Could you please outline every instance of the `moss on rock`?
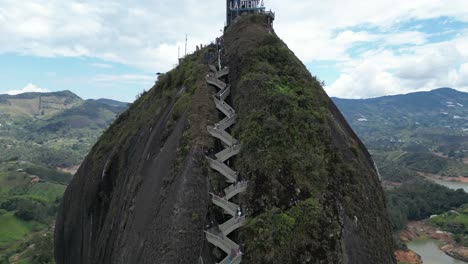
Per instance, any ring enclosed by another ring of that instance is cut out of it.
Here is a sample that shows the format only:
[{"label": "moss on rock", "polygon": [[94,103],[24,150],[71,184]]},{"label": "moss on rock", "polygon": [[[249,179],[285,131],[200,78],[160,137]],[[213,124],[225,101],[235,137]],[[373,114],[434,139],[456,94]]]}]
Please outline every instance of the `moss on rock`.
[{"label": "moss on rock", "polygon": [[229,79],[232,85],[233,102],[239,118],[233,133],[242,142],[242,150],[235,162],[236,169],[249,181],[248,192],[241,198],[251,214],[247,228],[240,230],[240,239],[245,245],[246,254],[242,261],[249,263],[343,263],[395,263],[393,256],[393,243],[382,190],[368,152],[326,94],[317,78],[313,77],[302,63],[275,34],[262,15],[250,15],[238,19],[227,30],[225,36],[227,55],[225,59],[230,67]]}]

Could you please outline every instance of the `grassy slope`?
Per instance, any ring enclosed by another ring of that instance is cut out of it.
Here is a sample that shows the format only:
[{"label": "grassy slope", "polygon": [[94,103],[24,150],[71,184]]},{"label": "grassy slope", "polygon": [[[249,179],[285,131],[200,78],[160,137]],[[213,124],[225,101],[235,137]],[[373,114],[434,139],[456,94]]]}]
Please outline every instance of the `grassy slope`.
[{"label": "grassy slope", "polygon": [[31,222],[27,222],[19,219],[14,216],[12,212],[8,212],[0,216],[0,249],[3,248],[8,247],[9,243],[20,240],[25,236],[30,233],[33,229],[35,224]]},{"label": "grassy slope", "polygon": [[409,152],[402,149],[401,150],[387,151],[373,150],[372,154],[384,179],[393,182],[403,182],[410,180],[416,176],[418,172],[447,176],[468,176],[468,165],[456,160],[438,156],[428,152]]},{"label": "grassy slope", "polygon": [[67,91],[52,93],[32,93],[15,96],[2,96],[2,100],[0,102],[0,112],[3,115],[8,115],[18,117],[49,117],[61,111],[83,103],[82,99],[72,93]]},{"label": "grassy slope", "polygon": [[[103,130],[127,105],[123,103],[103,100],[102,102],[93,100],[84,101],[72,93],[66,91],[56,93],[40,94],[43,108],[39,109],[39,94],[24,94],[16,96],[0,96],[0,154],[0,204],[9,201],[30,201],[41,207],[43,211],[55,210],[57,201],[61,199],[67,183],[71,180],[71,175],[59,172],[47,166],[69,166],[80,163]],[[40,215],[41,223],[34,221],[24,221],[15,216],[16,210],[8,212],[0,208],[0,263],[4,263],[11,255],[21,252],[20,263],[38,263],[37,256],[52,255],[52,244],[40,251],[27,249],[30,244],[41,245],[45,227],[54,220],[48,212]],[[46,181],[31,185],[31,179],[32,174],[37,176]],[[2,162],[13,157],[20,157],[20,160],[28,160],[36,163],[20,161]]]},{"label": "grassy slope", "polygon": [[468,194],[461,190],[454,191],[446,187],[425,180],[420,178],[413,178],[411,181],[407,181],[398,188],[393,189],[386,191],[387,197],[388,205],[394,231],[398,231],[404,229],[408,221],[416,221],[425,219],[434,214],[440,214],[446,211],[459,206],[468,202]]},{"label": "grassy slope", "polygon": [[[49,114],[39,115],[34,114],[18,116],[13,114],[18,110],[18,105],[10,103],[1,104],[5,111],[0,113],[0,149],[0,161],[14,157],[54,167],[69,167],[79,164],[105,128],[115,119],[117,115],[126,109],[126,105],[122,103],[114,103],[103,100],[91,100],[83,101],[75,95],[62,92],[57,95],[49,94],[40,95],[43,101],[52,100],[48,97],[57,98],[58,101],[63,102],[63,106],[59,107]],[[8,102],[12,100],[39,100],[39,95],[24,96],[19,95],[11,98],[4,99]]]},{"label": "grassy slope", "polygon": [[[61,198],[65,189],[65,185],[48,182],[42,182],[32,185],[30,175],[25,171],[29,168],[43,168],[37,174],[46,179],[51,178],[60,181],[67,182],[71,176],[29,163],[9,162],[4,162],[0,164],[0,205],[5,202],[11,200],[23,201],[25,200],[37,202],[44,204],[46,208],[54,207],[57,200]],[[36,221],[25,221],[20,219],[14,215],[17,210],[9,211],[0,208],[0,264],[3,257],[8,257],[17,252],[21,252],[27,248],[27,245],[34,237],[43,235],[42,229],[46,227],[46,222],[51,222],[52,218],[44,219],[42,224]],[[66,178],[57,178],[61,174]],[[15,171],[21,169],[24,171]]]},{"label": "grassy slope", "polygon": [[463,246],[468,247],[468,204],[466,204],[455,210],[444,213],[432,218],[427,221],[428,223],[436,226],[444,230],[455,234],[455,240]]}]

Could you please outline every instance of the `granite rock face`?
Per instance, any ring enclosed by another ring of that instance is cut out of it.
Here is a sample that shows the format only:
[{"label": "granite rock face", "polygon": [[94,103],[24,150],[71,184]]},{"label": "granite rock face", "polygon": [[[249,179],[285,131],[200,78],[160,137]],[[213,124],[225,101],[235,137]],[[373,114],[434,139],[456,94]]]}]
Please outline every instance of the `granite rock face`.
[{"label": "granite rock face", "polygon": [[[241,263],[323,263],[390,264],[395,262],[393,251],[394,247],[382,189],[370,155],[316,79],[276,35],[262,14],[238,17],[224,33],[223,65],[229,66],[228,82],[232,85],[230,103],[237,110],[237,122],[230,132],[242,142],[242,151],[229,162],[249,184],[247,191],[235,200],[245,209],[249,220],[246,226],[232,233],[230,237],[241,245],[245,254]],[[205,158],[220,150],[221,146],[208,133],[206,127],[219,121],[220,117],[211,98],[217,91],[207,85],[204,78],[209,71],[207,63],[215,58],[216,48],[209,46],[189,56],[175,69],[162,76],[154,88],[142,95],[104,134],[87,157],[67,190],[57,219],[55,239],[56,259],[58,264],[93,263],[197,263],[201,256],[205,263],[215,263],[225,257],[204,239],[204,229],[223,218],[223,213],[211,204],[209,192],[217,193],[227,186],[219,177],[208,169]]]}]

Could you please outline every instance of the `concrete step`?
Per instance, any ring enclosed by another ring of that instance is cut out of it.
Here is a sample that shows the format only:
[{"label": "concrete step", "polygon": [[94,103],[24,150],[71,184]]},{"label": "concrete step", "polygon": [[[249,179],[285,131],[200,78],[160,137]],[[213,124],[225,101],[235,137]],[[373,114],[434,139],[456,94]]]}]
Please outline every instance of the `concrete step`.
[{"label": "concrete step", "polygon": [[242,255],[239,255],[235,257],[234,260],[232,260],[231,264],[240,264],[242,260]]},{"label": "concrete step", "polygon": [[226,116],[231,117],[231,116],[236,114],[235,110],[229,105],[224,101],[219,100],[214,96],[213,95],[213,99],[218,110],[219,110],[225,114]]},{"label": "concrete step", "polygon": [[235,123],[237,119],[237,115],[235,114],[230,117],[226,117],[222,120],[216,124],[215,123],[215,128],[219,129],[220,130],[225,130],[234,124],[236,124]]},{"label": "concrete step", "polygon": [[225,148],[223,151],[219,152],[216,154],[215,155],[218,161],[223,162],[224,162],[233,156],[238,155],[241,149],[241,145],[239,144],[238,144],[231,147]]},{"label": "concrete step", "polygon": [[227,254],[231,254],[231,243],[221,237],[218,236],[207,231],[205,231],[206,238],[208,241],[210,243],[219,248]]},{"label": "concrete step", "polygon": [[224,130],[217,129],[214,127],[207,126],[207,130],[212,136],[217,138],[221,140],[225,144],[228,146],[232,146],[238,143],[238,140],[233,138],[231,135]]},{"label": "concrete step", "polygon": [[208,157],[206,157],[210,167],[213,169],[217,171],[227,178],[226,182],[232,183],[236,181],[237,179],[237,173],[225,164],[216,160],[214,160]]},{"label": "concrete step", "polygon": [[245,216],[241,216],[243,217],[234,217],[227,221],[221,225],[219,227],[224,236],[226,236],[230,234],[232,232],[241,227],[246,223],[246,219]]},{"label": "concrete step", "polygon": [[225,89],[219,91],[216,95],[221,101],[225,101],[227,97],[229,97],[231,90],[231,86],[229,85],[227,85]]},{"label": "concrete step", "polygon": [[240,255],[237,256],[232,260],[229,259],[229,255],[227,256],[220,262],[217,264],[237,264],[241,263],[242,259],[242,256]]},{"label": "concrete step", "polygon": [[216,67],[215,66],[210,64],[209,67],[210,70],[214,73],[216,73],[218,71]]},{"label": "concrete step", "polygon": [[239,207],[238,205],[228,201],[228,200],[225,199],[215,195],[211,193],[212,201],[214,204],[220,207],[228,214],[229,214],[234,217],[236,214]]},{"label": "concrete step", "polygon": [[227,84],[223,82],[213,76],[208,75],[207,77],[206,75],[206,80],[208,84],[212,85],[222,90],[226,88]]},{"label": "concrete step", "polygon": [[228,187],[224,190],[225,194],[225,199],[230,200],[230,199],[238,194],[246,191],[248,186],[248,182],[239,182],[238,184],[232,185]]},{"label": "concrete step", "polygon": [[224,68],[220,70],[215,72],[215,78],[219,79],[220,78],[224,76],[229,74],[229,67],[224,67]]}]

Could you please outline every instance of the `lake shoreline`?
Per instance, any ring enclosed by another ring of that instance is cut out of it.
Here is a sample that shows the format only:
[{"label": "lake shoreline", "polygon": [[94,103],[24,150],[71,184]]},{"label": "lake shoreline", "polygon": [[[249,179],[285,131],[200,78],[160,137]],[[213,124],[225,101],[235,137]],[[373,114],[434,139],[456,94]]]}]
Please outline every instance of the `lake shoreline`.
[{"label": "lake shoreline", "polygon": [[418,172],[417,174],[426,178],[430,180],[433,179],[435,179],[449,182],[468,183],[468,177],[458,176],[460,177],[452,176],[444,176],[436,174],[432,174],[428,173]]},{"label": "lake shoreline", "polygon": [[400,232],[400,240],[406,243],[419,239],[424,238],[428,238],[436,240],[440,243],[439,249],[447,255],[455,259],[468,263],[468,248],[457,244],[453,238],[452,234],[438,229],[432,226],[427,224],[423,221],[417,221],[408,223],[407,227],[404,231]]}]

